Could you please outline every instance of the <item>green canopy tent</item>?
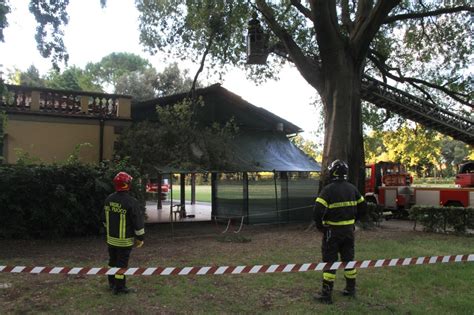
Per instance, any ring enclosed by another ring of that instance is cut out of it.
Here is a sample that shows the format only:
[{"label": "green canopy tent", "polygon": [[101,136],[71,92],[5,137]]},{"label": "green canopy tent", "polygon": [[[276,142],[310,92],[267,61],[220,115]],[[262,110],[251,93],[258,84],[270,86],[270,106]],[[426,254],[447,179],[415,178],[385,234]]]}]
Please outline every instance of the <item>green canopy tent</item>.
[{"label": "green canopy tent", "polygon": [[[213,85],[206,88],[196,90],[195,95],[202,97],[204,104],[197,113],[197,118],[202,125],[209,125],[214,122],[225,123],[233,118],[239,127],[239,132],[229,145],[231,152],[231,158],[225,169],[217,167],[205,170],[178,169],[165,165],[156,165],[156,169],[162,174],[179,174],[210,173],[212,189],[212,215],[216,218],[244,218],[245,222],[250,224],[301,221],[311,220],[312,205],[318,189],[318,174],[321,166],[295,146],[288,138],[302,131],[299,127],[268,111],[251,104],[219,85]],[[173,105],[188,96],[187,92],[138,103],[132,105],[132,118],[136,121],[147,119],[156,115],[156,106]]]}]

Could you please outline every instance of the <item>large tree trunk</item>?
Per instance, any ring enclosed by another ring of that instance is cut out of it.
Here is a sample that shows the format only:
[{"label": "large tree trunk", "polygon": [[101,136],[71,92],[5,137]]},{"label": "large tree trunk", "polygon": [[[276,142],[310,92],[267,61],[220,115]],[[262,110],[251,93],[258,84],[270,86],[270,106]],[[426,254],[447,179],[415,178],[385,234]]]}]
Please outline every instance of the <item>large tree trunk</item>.
[{"label": "large tree trunk", "polygon": [[360,66],[355,65],[351,62],[352,58],[346,56],[342,58],[338,58],[338,64],[333,64],[324,71],[324,88],[320,93],[324,107],[324,116],[325,135],[324,144],[322,183],[327,183],[327,167],[333,160],[338,159],[346,161],[349,166],[349,171],[348,180],[354,184],[363,192],[365,176],[364,172],[364,156],[360,94],[361,76]]},{"label": "large tree trunk", "polygon": [[[268,25],[283,44],[291,59],[307,82],[317,90],[323,101],[325,116],[325,136],[323,158],[322,184],[326,183],[328,163],[336,159],[341,159],[349,163],[349,181],[357,185],[360,191],[364,191],[365,174],[360,92],[361,80],[367,52],[372,41],[392,9],[399,4],[402,0],[380,0],[375,2],[371,0],[362,0],[352,2],[357,9],[354,19],[350,22],[348,14],[343,19],[341,26],[338,22],[338,1],[317,0],[307,1],[308,6],[302,5],[301,1],[291,1],[292,5],[313,22],[318,49],[315,53],[317,58],[304,53],[292,36],[291,32],[283,27],[275,17],[275,13],[265,0],[256,0],[255,2],[259,10],[264,16]],[[347,1],[343,1],[344,10],[343,15],[349,13]]]}]

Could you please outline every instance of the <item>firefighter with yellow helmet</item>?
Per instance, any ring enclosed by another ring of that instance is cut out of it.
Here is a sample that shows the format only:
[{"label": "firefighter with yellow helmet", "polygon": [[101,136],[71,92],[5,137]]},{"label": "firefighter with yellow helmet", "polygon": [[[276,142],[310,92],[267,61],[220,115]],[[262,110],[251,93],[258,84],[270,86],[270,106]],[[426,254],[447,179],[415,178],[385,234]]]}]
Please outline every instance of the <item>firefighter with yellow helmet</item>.
[{"label": "firefighter with yellow helmet", "polygon": [[[106,229],[107,241],[109,257],[109,267],[127,268],[130,254],[134,245],[138,248],[143,246],[144,242],[144,215],[140,209],[138,201],[128,194],[131,188],[132,176],[124,172],[119,172],[113,180],[115,192],[107,197],[104,204],[104,217],[103,222]],[[117,274],[108,276],[109,287],[115,294],[128,293],[133,290],[127,288],[126,283],[125,275],[118,273]]]},{"label": "firefighter with yellow helmet", "polygon": [[[317,229],[323,233],[322,248],[322,259],[329,266],[334,262],[338,261],[339,255],[342,262],[354,261],[354,238],[355,222],[365,215],[367,205],[364,198],[353,184],[347,182],[348,166],[343,160],[335,160],[329,165],[328,172],[331,179],[331,183],[325,186],[320,193],[315,202],[314,215],[314,219]],[[332,304],[332,292],[334,283],[336,276],[336,270],[323,269],[322,292],[314,297],[316,300],[323,303]],[[342,293],[343,295],[348,296],[355,297],[356,287],[356,280],[357,270],[353,268],[343,270],[346,281],[346,286]]]}]

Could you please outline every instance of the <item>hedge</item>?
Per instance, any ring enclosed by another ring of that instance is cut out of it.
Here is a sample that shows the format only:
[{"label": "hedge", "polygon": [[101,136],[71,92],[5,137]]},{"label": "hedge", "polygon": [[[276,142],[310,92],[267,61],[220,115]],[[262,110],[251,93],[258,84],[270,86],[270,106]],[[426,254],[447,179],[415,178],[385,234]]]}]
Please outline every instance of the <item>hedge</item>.
[{"label": "hedge", "polygon": [[[98,235],[102,230],[101,218],[103,209],[103,202],[107,195],[113,192],[112,178],[119,171],[126,171],[136,178],[140,177],[135,168],[119,163],[103,163],[97,166],[73,163],[66,165],[0,165],[0,238],[50,238],[94,235]],[[139,199],[144,211],[144,190],[139,180],[134,180],[132,195]]]},{"label": "hedge", "polygon": [[360,225],[362,229],[370,229],[376,227],[374,226],[378,226],[383,219],[384,218],[383,213],[384,211],[382,207],[374,203],[370,202],[368,202],[365,216],[361,219],[359,225]]},{"label": "hedge", "polygon": [[464,234],[470,230],[474,229],[474,208],[454,207],[417,206],[413,206],[410,210],[410,218],[415,221],[415,227],[418,222],[423,225],[425,231],[436,232],[445,232],[452,231]]}]

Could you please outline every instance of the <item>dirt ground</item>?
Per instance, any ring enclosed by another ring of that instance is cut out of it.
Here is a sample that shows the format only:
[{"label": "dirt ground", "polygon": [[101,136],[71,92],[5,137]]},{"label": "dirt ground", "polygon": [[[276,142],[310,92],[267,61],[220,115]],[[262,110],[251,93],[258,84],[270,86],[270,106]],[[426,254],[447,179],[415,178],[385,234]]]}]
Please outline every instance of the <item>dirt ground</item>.
[{"label": "dirt ground", "polygon": [[[209,222],[195,222],[191,223],[167,224],[146,224],[146,234],[145,245],[142,249],[133,251],[133,265],[146,266],[152,264],[162,264],[180,262],[185,263],[184,256],[188,260],[195,256],[200,256],[203,247],[213,251],[227,253],[232,257],[232,252],[240,249],[239,244],[253,240],[245,245],[246,250],[258,252],[270,246],[299,246],[303,243],[307,243],[309,238],[315,241],[315,251],[319,249],[320,235],[314,229],[308,230],[308,224],[242,226],[240,233],[233,233],[240,229],[238,224],[232,224],[225,234],[226,225]],[[34,264],[44,266],[56,265],[60,263],[68,265],[80,263],[86,263],[95,266],[103,266],[107,259],[107,251],[103,237],[87,237],[83,238],[51,240],[0,240],[0,265],[27,265]],[[383,232],[383,237],[390,238],[390,233],[396,235],[401,231],[416,233],[422,229],[418,226],[417,231],[413,231],[413,222],[400,220],[384,221],[372,231],[363,231],[358,235],[363,239],[372,237],[375,231]],[[68,251],[63,250],[68,247]]]}]

